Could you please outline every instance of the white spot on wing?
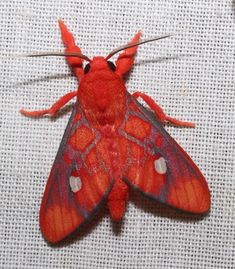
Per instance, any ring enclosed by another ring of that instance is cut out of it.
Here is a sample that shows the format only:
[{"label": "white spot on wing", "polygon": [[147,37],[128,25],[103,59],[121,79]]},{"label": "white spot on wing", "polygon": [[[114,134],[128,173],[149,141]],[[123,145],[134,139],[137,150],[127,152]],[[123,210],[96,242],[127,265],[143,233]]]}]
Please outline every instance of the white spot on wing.
[{"label": "white spot on wing", "polygon": [[82,186],[82,182],[80,178],[81,177],[78,177],[70,176],[69,181],[70,186],[72,191],[75,192],[79,192],[77,191],[81,190]]},{"label": "white spot on wing", "polygon": [[167,170],[167,167],[165,159],[162,157],[160,157],[160,158],[154,161],[154,166],[157,173],[161,174],[165,174]]}]

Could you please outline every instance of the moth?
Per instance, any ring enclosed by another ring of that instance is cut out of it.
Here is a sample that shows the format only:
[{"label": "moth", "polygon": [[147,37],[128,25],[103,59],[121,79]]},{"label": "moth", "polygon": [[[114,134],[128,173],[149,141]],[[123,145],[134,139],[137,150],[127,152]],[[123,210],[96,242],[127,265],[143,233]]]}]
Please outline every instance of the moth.
[{"label": "moth", "polygon": [[[105,57],[97,56],[91,59],[81,53],[80,49],[76,44],[73,36],[60,19],[59,24],[63,42],[66,48],[64,53],[47,53],[28,55],[29,56],[38,56],[57,55],[65,56],[68,63],[79,82],[78,90],[71,92],[62,97],[48,109],[36,111],[28,111],[21,109],[23,115],[31,117],[38,117],[46,114],[53,116],[71,99],[77,97],[66,129],[48,179],[40,209],[40,227],[45,239],[49,242],[54,243],[59,242],[89,220],[99,208],[102,202],[106,199],[111,218],[115,221],[120,221],[124,215],[130,187],[137,190],[146,196],[160,202],[184,211],[199,214],[207,212],[210,207],[210,194],[208,186],[204,177],[198,168],[187,154],[165,130],[162,124],[169,122],[177,126],[194,127],[194,124],[178,120],[166,115],[160,107],[146,94],[139,92],[131,94],[127,91],[124,81],[124,75],[132,68],[138,45],[148,42],[168,37],[166,36],[140,41],[141,35],[139,31],[129,43],[114,50]],[[137,98],[142,98],[151,110],[147,109],[138,102]],[[121,52],[114,64],[110,59],[114,54]],[[88,62],[83,69],[83,61]]]}]

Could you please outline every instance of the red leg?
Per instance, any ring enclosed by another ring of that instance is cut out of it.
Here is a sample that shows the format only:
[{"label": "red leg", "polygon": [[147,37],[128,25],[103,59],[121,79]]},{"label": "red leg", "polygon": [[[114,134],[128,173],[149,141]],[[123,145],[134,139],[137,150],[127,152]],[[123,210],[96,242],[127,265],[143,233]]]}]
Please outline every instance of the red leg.
[{"label": "red leg", "polygon": [[171,117],[167,116],[164,112],[161,107],[157,105],[153,99],[145,94],[140,92],[136,92],[132,95],[137,99],[139,97],[141,97],[155,113],[161,122],[168,122],[172,123],[177,126],[186,127],[190,127],[194,128],[195,126],[195,124],[194,123],[181,121]]},{"label": "red leg", "polygon": [[77,92],[78,91],[74,91],[67,94],[62,97],[57,101],[48,109],[36,111],[29,111],[22,109],[21,108],[20,113],[24,115],[24,116],[33,117],[39,117],[45,115],[45,114],[49,114],[50,116],[54,116],[61,108],[73,98],[76,96]]},{"label": "red leg", "polygon": [[[134,46],[136,47],[129,48],[125,50],[124,51],[124,52],[120,54],[116,62],[116,73],[122,76],[130,70],[132,66],[134,61],[134,57],[137,51],[138,47],[139,46]],[[130,43],[135,42],[140,40],[141,34],[142,33],[138,32],[131,41]]]},{"label": "red leg", "polygon": [[[61,37],[63,42],[65,46],[66,47],[65,52],[74,52],[81,53],[81,49],[77,46],[76,46],[74,38],[72,34],[71,34],[62,20],[59,20],[59,25],[61,32]],[[70,66],[73,71],[78,78],[79,79],[81,79],[84,74],[82,66],[82,59],[77,57],[66,57],[67,62]]]}]

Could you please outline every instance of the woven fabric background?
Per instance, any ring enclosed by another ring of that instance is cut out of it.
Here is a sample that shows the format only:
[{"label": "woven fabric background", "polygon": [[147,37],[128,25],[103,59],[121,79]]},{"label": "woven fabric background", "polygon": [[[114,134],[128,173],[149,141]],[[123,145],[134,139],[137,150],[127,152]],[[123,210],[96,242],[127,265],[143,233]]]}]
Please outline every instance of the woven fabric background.
[{"label": "woven fabric background", "polygon": [[0,268],[174,268],[235,268],[235,175],[234,171],[235,125],[234,114],[235,94],[235,3],[230,0],[132,0],[126,1],[36,0],[0,1],[0,53],[8,55],[42,51],[58,51],[63,49],[57,22],[58,18],[62,18],[74,34],[79,45],[87,56],[105,55],[113,49],[129,41],[137,30],[141,29],[145,38],[167,33],[174,33],[172,38],[141,46],[137,54],[135,65],[126,82],[129,92],[142,91],[153,97],[169,115],[196,123],[196,129],[166,127],[172,136],[181,144],[199,166],[207,179],[212,194],[212,204],[210,213],[203,218],[192,217],[145,199],[139,194],[131,193],[131,197],[124,220],[120,226],[113,225],[105,209],[75,238],[55,248],[47,244],[40,233],[38,215],[41,200],[48,175],[70,114],[69,109],[55,118],[30,119],[19,114],[19,108],[36,109],[47,108],[62,95],[77,88],[77,84],[63,58],[56,57],[46,58],[0,58],[0,127],[1,141],[0,184]]}]

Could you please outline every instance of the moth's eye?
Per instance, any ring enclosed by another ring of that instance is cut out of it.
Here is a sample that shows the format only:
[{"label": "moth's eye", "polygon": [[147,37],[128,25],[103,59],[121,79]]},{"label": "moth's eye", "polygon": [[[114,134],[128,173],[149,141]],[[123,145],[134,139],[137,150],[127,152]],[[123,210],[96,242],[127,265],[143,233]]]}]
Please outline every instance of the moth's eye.
[{"label": "moth's eye", "polygon": [[84,73],[87,74],[89,72],[90,68],[90,64],[89,63],[85,66],[84,71]]},{"label": "moth's eye", "polygon": [[112,71],[116,71],[116,67],[113,62],[109,61],[107,61],[109,67]]}]

